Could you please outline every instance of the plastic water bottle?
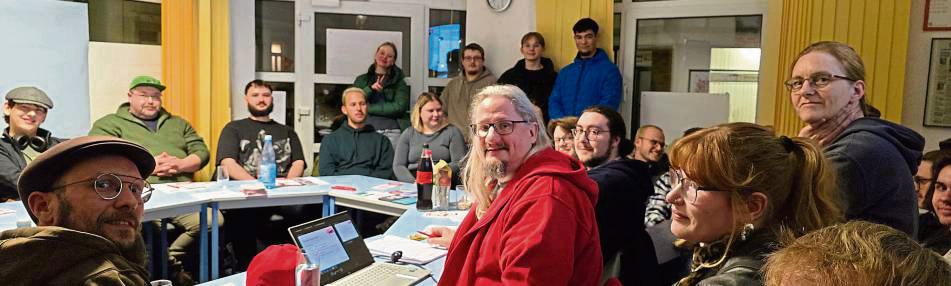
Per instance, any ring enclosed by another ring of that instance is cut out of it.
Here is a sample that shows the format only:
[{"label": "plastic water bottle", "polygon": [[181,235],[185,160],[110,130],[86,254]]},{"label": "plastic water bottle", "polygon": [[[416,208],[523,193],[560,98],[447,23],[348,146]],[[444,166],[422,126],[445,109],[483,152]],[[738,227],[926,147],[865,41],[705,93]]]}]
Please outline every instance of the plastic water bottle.
[{"label": "plastic water bottle", "polygon": [[273,189],[276,185],[276,179],[277,171],[275,162],[276,158],[273,146],[271,135],[265,135],[264,142],[261,152],[261,158],[257,173],[258,179],[264,185],[266,189]]}]

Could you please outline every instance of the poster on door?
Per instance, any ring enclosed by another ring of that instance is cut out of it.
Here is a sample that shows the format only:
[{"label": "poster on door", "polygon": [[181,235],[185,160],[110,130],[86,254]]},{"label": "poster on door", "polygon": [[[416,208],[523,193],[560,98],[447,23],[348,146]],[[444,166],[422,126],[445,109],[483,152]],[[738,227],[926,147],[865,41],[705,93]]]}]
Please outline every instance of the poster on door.
[{"label": "poster on door", "polygon": [[931,58],[926,99],[925,115],[923,125],[927,126],[942,127],[951,127],[951,38],[937,38],[932,40]]}]

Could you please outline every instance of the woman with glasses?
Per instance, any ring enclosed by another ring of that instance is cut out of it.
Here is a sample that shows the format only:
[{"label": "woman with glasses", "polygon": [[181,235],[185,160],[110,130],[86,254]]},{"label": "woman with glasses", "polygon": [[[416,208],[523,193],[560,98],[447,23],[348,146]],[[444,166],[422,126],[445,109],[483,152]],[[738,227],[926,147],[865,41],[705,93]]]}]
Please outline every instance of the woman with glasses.
[{"label": "woman with glasses", "polygon": [[843,217],[829,165],[819,149],[809,141],[800,138],[778,137],[764,127],[748,123],[730,123],[701,130],[677,141],[670,152],[672,190],[667,196],[667,201],[672,205],[671,230],[674,235],[695,245],[689,274],[676,285],[762,285],[759,270],[781,232],[797,237],[811,231],[843,221]]},{"label": "woman with glasses", "polygon": [[575,129],[577,121],[577,117],[569,116],[550,121],[547,127],[547,132],[553,141],[555,150],[575,158],[577,158],[574,148],[574,137],[571,131]]},{"label": "woman with glasses", "polygon": [[393,161],[393,170],[398,180],[409,183],[414,182],[417,165],[423,149],[423,144],[427,144],[432,151],[432,159],[434,163],[444,159],[448,164],[457,178],[459,173],[459,163],[467,151],[463,135],[459,128],[449,124],[444,114],[442,101],[433,93],[423,92],[418,98],[411,116],[412,127],[405,130],[400,136],[396,144],[395,157]]},{"label": "woman with glasses", "polygon": [[823,149],[837,175],[837,184],[847,200],[846,218],[851,219],[860,219],[889,225],[910,235],[914,233],[917,210],[915,186],[911,177],[915,173],[924,143],[924,137],[906,127],[869,116],[866,95],[865,70],[862,60],[854,49],[842,43],[834,42],[817,42],[804,49],[793,64],[791,70],[791,78],[784,83],[790,92],[791,103],[806,126],[799,132],[799,136],[814,139]]},{"label": "woman with glasses", "polygon": [[398,57],[396,45],[390,42],[383,42],[377,49],[374,56],[374,63],[369,66],[367,73],[358,76],[354,81],[353,86],[363,89],[367,96],[367,124],[372,125],[378,132],[385,136],[395,145],[401,131],[409,126],[407,115],[410,103],[409,88],[404,79],[404,72],[395,64]]}]

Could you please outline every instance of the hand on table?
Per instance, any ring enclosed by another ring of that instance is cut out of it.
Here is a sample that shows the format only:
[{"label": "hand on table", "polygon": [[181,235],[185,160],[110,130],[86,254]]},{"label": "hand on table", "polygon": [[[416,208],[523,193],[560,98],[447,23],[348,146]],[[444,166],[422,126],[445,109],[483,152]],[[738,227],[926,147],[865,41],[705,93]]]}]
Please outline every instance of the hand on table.
[{"label": "hand on table", "polygon": [[454,229],[444,226],[428,226],[425,231],[426,232],[432,235],[427,240],[428,243],[437,245],[443,247],[448,248],[454,236],[456,231]]}]

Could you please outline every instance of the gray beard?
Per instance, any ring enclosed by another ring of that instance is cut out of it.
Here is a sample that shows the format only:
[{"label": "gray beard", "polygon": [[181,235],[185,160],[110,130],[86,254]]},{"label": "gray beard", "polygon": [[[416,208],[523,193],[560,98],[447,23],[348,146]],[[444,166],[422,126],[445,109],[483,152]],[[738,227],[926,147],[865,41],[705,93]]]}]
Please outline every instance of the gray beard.
[{"label": "gray beard", "polygon": [[483,166],[485,174],[489,177],[495,179],[500,179],[504,177],[506,172],[506,164],[496,159],[487,159]]}]

